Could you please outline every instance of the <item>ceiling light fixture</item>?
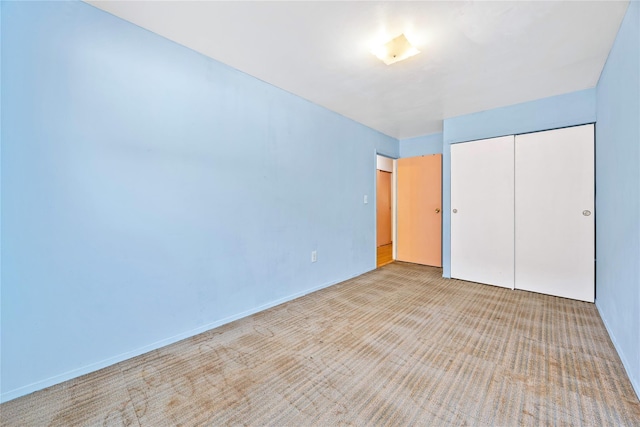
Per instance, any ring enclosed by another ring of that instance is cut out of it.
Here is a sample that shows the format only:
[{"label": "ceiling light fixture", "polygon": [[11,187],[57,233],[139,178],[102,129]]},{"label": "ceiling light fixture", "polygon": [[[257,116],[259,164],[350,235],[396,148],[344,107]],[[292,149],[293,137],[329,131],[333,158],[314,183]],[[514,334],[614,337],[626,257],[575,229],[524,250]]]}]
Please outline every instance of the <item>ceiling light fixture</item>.
[{"label": "ceiling light fixture", "polygon": [[387,65],[390,65],[396,62],[398,62],[420,53],[418,49],[412,46],[403,33],[399,35],[385,44],[372,50],[372,53]]}]

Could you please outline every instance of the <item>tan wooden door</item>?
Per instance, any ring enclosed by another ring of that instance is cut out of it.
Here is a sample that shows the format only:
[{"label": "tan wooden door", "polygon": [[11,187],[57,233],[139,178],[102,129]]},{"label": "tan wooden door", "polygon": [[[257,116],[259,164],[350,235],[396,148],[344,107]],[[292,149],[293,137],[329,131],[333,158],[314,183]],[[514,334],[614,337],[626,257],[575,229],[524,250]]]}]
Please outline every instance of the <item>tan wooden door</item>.
[{"label": "tan wooden door", "polygon": [[397,260],[438,267],[442,267],[442,217],[441,212],[442,190],[442,154],[437,154],[417,157],[398,159],[397,167]]},{"label": "tan wooden door", "polygon": [[376,196],[377,212],[377,247],[381,246],[391,244],[392,240],[391,206],[391,173],[379,170],[377,170],[377,192]]}]

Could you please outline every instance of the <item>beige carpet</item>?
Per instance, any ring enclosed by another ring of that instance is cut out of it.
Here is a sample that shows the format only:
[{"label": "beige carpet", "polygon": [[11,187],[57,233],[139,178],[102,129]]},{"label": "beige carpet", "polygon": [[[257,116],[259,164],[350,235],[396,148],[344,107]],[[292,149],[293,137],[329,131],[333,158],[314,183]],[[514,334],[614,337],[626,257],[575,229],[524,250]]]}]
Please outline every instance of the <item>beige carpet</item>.
[{"label": "beige carpet", "polygon": [[441,269],[396,263],[343,283],[114,366],[0,405],[2,426],[87,425],[273,425],[277,426],[402,425],[542,425],[625,426],[640,425],[640,405],[593,304],[454,280],[441,280]]}]

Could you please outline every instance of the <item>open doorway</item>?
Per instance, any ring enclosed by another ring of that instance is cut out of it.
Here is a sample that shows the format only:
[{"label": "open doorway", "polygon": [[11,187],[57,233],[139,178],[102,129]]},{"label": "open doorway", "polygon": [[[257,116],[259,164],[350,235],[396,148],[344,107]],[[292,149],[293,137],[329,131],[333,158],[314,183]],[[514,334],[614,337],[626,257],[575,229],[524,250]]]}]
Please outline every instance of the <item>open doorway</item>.
[{"label": "open doorway", "polygon": [[376,265],[379,267],[393,262],[393,223],[392,219],[393,213],[393,160],[383,156],[377,155],[376,186],[376,237],[377,252]]}]

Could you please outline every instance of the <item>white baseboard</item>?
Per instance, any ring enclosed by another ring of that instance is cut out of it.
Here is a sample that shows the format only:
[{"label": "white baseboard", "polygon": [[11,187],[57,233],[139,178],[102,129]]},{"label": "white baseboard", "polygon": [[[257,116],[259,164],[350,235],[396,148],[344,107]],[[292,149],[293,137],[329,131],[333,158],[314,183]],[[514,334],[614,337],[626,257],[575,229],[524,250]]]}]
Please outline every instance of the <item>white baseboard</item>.
[{"label": "white baseboard", "polygon": [[597,300],[596,299],[595,304],[597,309],[608,333],[611,340],[619,356],[626,371],[628,377],[630,381],[638,399],[640,399],[640,383],[638,382],[640,379],[635,379],[630,373],[632,372],[629,364],[624,354],[621,350],[619,346],[615,336],[612,332],[608,323],[605,317],[603,316]]},{"label": "white baseboard", "polygon": [[0,395],[0,404],[63,382],[98,370],[177,342],[223,325],[306,295],[319,290],[345,281],[369,272],[372,270],[367,270],[343,279],[329,282],[323,284],[267,303],[259,306],[199,327],[173,336],[119,355],[94,363],[21,387],[5,392]]}]

